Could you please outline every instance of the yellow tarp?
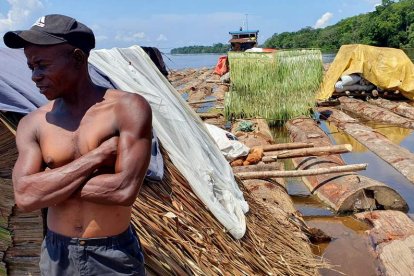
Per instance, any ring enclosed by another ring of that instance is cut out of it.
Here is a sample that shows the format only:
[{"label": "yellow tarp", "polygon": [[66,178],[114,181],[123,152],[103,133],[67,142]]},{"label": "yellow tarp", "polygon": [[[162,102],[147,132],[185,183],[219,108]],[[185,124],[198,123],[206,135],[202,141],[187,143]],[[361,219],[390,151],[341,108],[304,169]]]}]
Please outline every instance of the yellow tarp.
[{"label": "yellow tarp", "polygon": [[339,80],[342,75],[348,75],[354,73],[359,73],[364,78],[382,89],[399,90],[407,99],[414,100],[414,65],[406,54],[402,50],[393,48],[377,47],[359,44],[353,44],[351,45],[343,45],[338,52],[334,60],[330,66],[323,80],[320,91],[316,98],[320,100],[326,100],[333,94],[335,83]]}]

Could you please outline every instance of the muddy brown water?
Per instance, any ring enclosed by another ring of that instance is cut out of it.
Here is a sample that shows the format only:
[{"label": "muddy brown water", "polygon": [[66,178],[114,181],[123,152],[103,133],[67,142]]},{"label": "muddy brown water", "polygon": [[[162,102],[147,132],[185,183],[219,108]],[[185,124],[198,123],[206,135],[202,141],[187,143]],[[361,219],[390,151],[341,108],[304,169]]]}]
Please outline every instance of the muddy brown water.
[{"label": "muddy brown water", "polygon": [[[334,239],[330,242],[312,246],[314,253],[323,257],[334,265],[334,270],[322,270],[320,275],[378,275],[378,264],[370,249],[371,245],[364,231],[368,230],[369,226],[362,222],[355,220],[352,215],[338,216],[315,196],[311,194],[300,178],[288,178],[287,183],[287,189],[296,207],[302,214],[310,227],[319,228]],[[414,216],[414,184],[410,182],[396,170],[349,135],[339,131],[334,127],[326,122],[322,121],[320,126],[328,135],[334,144],[352,143],[353,152],[340,155],[347,164],[368,163],[367,170],[358,172],[358,173],[384,183],[398,192],[407,202],[409,206],[408,214],[413,220]],[[414,152],[414,131],[398,127],[364,122],[368,126],[383,134],[394,143]],[[277,143],[290,142],[286,129],[280,127],[271,129]],[[290,161],[285,161],[285,168],[289,170],[294,169]]]}]

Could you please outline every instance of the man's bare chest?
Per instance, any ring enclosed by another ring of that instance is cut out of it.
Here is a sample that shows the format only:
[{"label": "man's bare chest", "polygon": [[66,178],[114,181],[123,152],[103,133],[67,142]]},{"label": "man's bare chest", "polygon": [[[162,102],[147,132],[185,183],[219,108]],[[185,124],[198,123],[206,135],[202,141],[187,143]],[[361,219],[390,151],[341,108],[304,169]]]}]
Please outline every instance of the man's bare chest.
[{"label": "man's bare chest", "polygon": [[117,134],[117,128],[114,117],[108,112],[103,113],[95,113],[87,115],[79,120],[69,118],[51,120],[54,123],[46,122],[41,126],[39,136],[39,142],[44,162],[50,168],[55,168],[66,164],[78,158],[99,146],[102,142]]}]

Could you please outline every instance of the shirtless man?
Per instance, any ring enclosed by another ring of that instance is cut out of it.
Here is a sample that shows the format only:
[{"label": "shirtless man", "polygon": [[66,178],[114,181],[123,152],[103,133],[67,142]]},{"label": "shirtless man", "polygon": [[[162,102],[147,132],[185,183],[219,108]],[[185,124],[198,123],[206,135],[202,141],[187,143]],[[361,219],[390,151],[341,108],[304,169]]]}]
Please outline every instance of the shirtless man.
[{"label": "shirtless man", "polygon": [[95,45],[94,33],[86,26],[72,18],[61,15],[49,15],[41,18],[27,31],[8,32],[4,36],[4,43],[11,48],[24,48],[28,65],[32,72],[32,79],[41,92],[50,102],[24,117],[19,124],[16,138],[19,155],[13,171],[13,180],[16,205],[26,212],[48,207],[47,223],[48,231],[42,246],[40,268],[43,275],[141,275],[145,274],[143,256],[137,236],[130,225],[132,205],[138,193],[147,169],[150,158],[152,116],[150,106],[144,98],[136,94],[100,87],[94,84],[89,76],[87,59],[90,51]]}]

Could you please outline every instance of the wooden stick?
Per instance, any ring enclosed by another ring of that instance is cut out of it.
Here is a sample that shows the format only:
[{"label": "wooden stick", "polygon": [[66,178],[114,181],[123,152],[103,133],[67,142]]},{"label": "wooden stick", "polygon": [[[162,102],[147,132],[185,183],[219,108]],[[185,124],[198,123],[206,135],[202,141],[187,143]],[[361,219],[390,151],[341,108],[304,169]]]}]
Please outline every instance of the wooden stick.
[{"label": "wooden stick", "polygon": [[253,172],[249,172],[237,173],[236,176],[243,180],[248,179],[274,178],[279,177],[299,177],[313,175],[327,174],[332,173],[351,172],[356,171],[365,170],[368,164],[354,164],[352,165],[336,166],[327,168],[323,168],[303,170],[281,171],[275,171]]},{"label": "wooden stick", "polygon": [[207,100],[203,100],[188,102],[188,104],[199,104],[204,103],[215,102],[218,100],[216,99],[209,99]]},{"label": "wooden stick", "polygon": [[199,118],[204,119],[217,118],[219,117],[223,114],[219,113],[196,113],[201,117]]},{"label": "wooden stick", "polygon": [[295,143],[287,143],[277,144],[267,145],[263,146],[263,152],[280,150],[292,149],[305,148],[309,148],[315,146],[311,143],[307,143],[297,142]]},{"label": "wooden stick", "polygon": [[269,171],[276,171],[281,169],[282,163],[274,162],[275,163],[261,164],[256,165],[240,166],[234,167],[232,168],[234,173],[249,172]]},{"label": "wooden stick", "polygon": [[299,157],[310,156],[320,156],[334,154],[344,153],[352,151],[352,145],[348,144],[344,144],[342,145],[337,145],[318,147],[298,149],[289,150],[276,152],[266,152],[265,154],[266,156],[262,158],[262,162],[270,162],[274,161],[278,159],[282,159]]}]

